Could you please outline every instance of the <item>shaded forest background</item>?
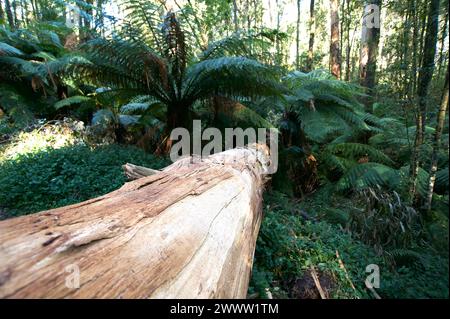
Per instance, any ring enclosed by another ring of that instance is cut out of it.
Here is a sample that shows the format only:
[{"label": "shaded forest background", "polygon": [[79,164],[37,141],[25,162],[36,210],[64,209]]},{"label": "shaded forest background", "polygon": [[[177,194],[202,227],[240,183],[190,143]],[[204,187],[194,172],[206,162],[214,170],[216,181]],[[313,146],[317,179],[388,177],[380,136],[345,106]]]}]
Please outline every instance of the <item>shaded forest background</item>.
[{"label": "shaded forest background", "polygon": [[[328,298],[448,298],[448,51],[448,2],[436,0],[301,0],[214,0],[143,0],[93,1],[0,0],[0,215],[2,219],[79,202],[117,189],[126,181],[120,168],[125,162],[160,169],[169,163],[167,156],[172,142],[167,137],[175,126],[191,129],[192,119],[201,119],[204,127],[275,127],[280,133],[280,166],[266,192],[263,223],[258,240],[249,298],[320,298],[313,276],[316,272]],[[365,287],[366,266],[377,263],[381,270],[380,287],[375,290]]]}]

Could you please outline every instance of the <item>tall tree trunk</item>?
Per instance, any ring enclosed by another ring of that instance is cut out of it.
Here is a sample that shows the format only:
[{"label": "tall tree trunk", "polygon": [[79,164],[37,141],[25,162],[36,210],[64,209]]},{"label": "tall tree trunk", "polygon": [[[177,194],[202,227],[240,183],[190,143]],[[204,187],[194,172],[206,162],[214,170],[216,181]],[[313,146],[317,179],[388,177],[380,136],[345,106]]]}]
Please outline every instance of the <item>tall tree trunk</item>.
[{"label": "tall tree trunk", "polygon": [[251,15],[250,4],[250,0],[245,0],[245,8],[247,15],[247,30],[250,30],[251,28]]},{"label": "tall tree trunk", "polygon": [[277,13],[276,28],[277,33],[275,41],[276,53],[276,62],[279,66],[281,64],[282,60],[281,44],[280,31],[281,20],[280,11],[280,1],[278,0],[276,0]]},{"label": "tall tree trunk", "polygon": [[309,73],[313,68],[314,50],[313,52],[314,47],[315,29],[315,11],[314,13],[315,0],[310,0],[310,14],[309,25],[310,35],[309,39],[308,58],[306,68],[306,69]]},{"label": "tall tree trunk", "polygon": [[[37,15],[34,1],[32,0],[30,0],[31,8],[32,8],[32,12],[34,19],[37,19]],[[66,9],[63,10],[66,11]]]},{"label": "tall tree trunk", "polygon": [[404,13],[404,18],[402,19],[408,28],[404,27],[402,36],[401,41],[402,44],[401,61],[400,65],[405,66],[402,71],[402,77],[400,82],[402,86],[401,95],[402,93],[401,100],[408,98],[409,86],[409,78],[408,78],[410,74],[406,66],[409,66],[409,43],[410,43],[409,39],[409,35],[412,16],[410,14],[410,8],[405,8]]},{"label": "tall tree trunk", "polygon": [[346,19],[346,36],[347,40],[346,53],[346,70],[345,79],[346,81],[350,81],[351,67],[350,60],[351,62],[351,50],[352,44],[351,46],[350,31],[351,22],[350,9],[350,0],[346,0],[346,14],[347,12]]},{"label": "tall tree trunk", "polygon": [[5,16],[4,10],[3,7],[2,1],[0,0],[0,23],[3,23]]},{"label": "tall tree trunk", "polygon": [[418,37],[419,35],[418,22],[419,16],[417,0],[412,0],[413,11],[414,19],[413,25],[412,46],[412,62],[411,75],[412,81],[410,94],[411,100],[414,95],[415,95],[417,87],[417,67],[419,62],[418,61],[418,53],[419,41]]},{"label": "tall tree trunk", "polygon": [[420,149],[424,141],[426,117],[427,111],[429,85],[430,85],[432,79],[435,66],[435,61],[436,49],[438,38],[439,12],[439,0],[432,0],[430,3],[428,14],[425,40],[422,61],[422,65],[419,73],[417,93],[419,108],[416,115],[416,135],[410,168],[410,188],[409,192],[411,201],[414,203],[416,196],[417,177],[420,165],[419,159],[420,157]]},{"label": "tall tree trunk", "polygon": [[449,73],[448,69],[447,69],[443,94],[442,97],[439,112],[438,112],[436,129],[433,144],[433,150],[431,158],[431,166],[429,176],[428,187],[427,200],[426,198],[425,208],[428,213],[431,211],[431,207],[436,177],[436,173],[438,168],[438,154],[441,144],[441,138],[444,126],[445,119],[449,101]]},{"label": "tall tree trunk", "polygon": [[17,4],[16,0],[13,0],[11,3],[13,14],[14,24],[15,28],[18,28],[20,26],[20,22],[18,16],[17,8]]},{"label": "tall tree trunk", "polygon": [[233,0],[233,15],[234,29],[236,33],[239,29],[238,20],[238,13],[237,0]]},{"label": "tall tree trunk", "polygon": [[15,25],[13,15],[11,9],[11,7],[10,0],[5,0],[5,10],[7,17],[9,25],[11,29],[15,29]]},{"label": "tall tree trunk", "polygon": [[299,46],[300,42],[300,27],[301,7],[301,0],[297,0],[297,13],[296,32],[296,67],[297,71],[299,69],[300,59],[300,50]]},{"label": "tall tree trunk", "polygon": [[381,0],[368,0],[365,4],[362,28],[359,73],[360,85],[366,88],[366,92],[368,95],[363,101],[368,112],[372,112],[373,97],[374,93],[373,90],[376,83],[376,67],[380,34],[380,26],[376,23],[380,20]]},{"label": "tall tree trunk", "polygon": [[25,11],[26,2],[23,0],[20,1],[21,13],[21,20],[22,22],[25,26],[28,25],[28,16]]},{"label": "tall tree trunk", "polygon": [[254,14],[254,28],[257,29],[258,25],[259,21],[260,23],[260,18],[258,12],[258,0],[254,0],[253,2]]},{"label": "tall tree trunk", "polygon": [[341,79],[341,57],[340,44],[339,37],[340,39],[339,20],[339,0],[331,0],[331,32],[330,55],[330,68],[331,72],[337,79]]},{"label": "tall tree trunk", "polygon": [[446,0],[444,10],[445,14],[443,22],[443,24],[441,36],[441,41],[439,54],[438,67],[438,78],[440,78],[441,74],[442,67],[445,60],[444,55],[445,57],[444,52],[445,42],[447,38],[448,33],[448,29],[449,9],[449,4]]},{"label": "tall tree trunk", "polygon": [[97,0],[96,11],[96,16],[97,24],[99,24],[101,28],[101,32],[103,35],[104,31],[104,21],[103,8],[104,0]]},{"label": "tall tree trunk", "polygon": [[267,176],[263,174],[269,162],[268,149],[264,145],[251,148],[234,149],[219,153],[201,161],[186,158],[176,162],[162,171],[126,184],[120,189],[95,199],[72,205],[0,222],[0,298],[246,298],[256,241],[262,217],[262,193]]}]

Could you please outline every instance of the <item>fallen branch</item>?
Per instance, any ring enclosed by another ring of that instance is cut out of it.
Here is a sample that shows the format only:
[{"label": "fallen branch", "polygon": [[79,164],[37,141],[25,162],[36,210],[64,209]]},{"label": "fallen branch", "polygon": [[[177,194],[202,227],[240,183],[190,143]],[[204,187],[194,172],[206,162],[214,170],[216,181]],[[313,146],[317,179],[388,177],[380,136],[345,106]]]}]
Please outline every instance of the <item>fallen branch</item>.
[{"label": "fallen branch", "polygon": [[318,275],[313,266],[311,266],[311,275],[318,290],[321,297],[321,299],[327,299],[326,295],[320,283],[320,281]]},{"label": "fallen branch", "polygon": [[337,249],[336,250],[336,257],[337,257],[340,268],[344,271],[346,278],[350,284],[353,290],[356,292],[356,288],[353,283],[342,260],[339,253]]}]

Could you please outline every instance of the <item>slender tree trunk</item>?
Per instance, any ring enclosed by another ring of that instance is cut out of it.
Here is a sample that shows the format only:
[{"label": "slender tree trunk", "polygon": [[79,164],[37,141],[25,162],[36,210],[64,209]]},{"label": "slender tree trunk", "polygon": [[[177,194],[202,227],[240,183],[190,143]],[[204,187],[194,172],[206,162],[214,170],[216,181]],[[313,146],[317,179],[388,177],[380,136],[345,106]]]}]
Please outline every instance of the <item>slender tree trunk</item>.
[{"label": "slender tree trunk", "polygon": [[256,29],[258,27],[258,23],[260,19],[259,20],[258,7],[258,0],[254,0],[253,2],[254,14],[254,28]]},{"label": "slender tree trunk", "polygon": [[237,32],[239,28],[238,21],[238,13],[237,0],[233,0],[233,16],[234,28],[235,32]]},{"label": "slender tree trunk", "polygon": [[419,33],[418,26],[418,14],[417,1],[419,0],[412,0],[413,9],[412,9],[414,13],[413,34],[412,43],[413,47],[412,54],[412,67],[411,74],[412,80],[410,96],[414,96],[417,88],[417,76],[418,54],[418,45],[419,47],[418,38]]},{"label": "slender tree trunk", "polygon": [[[420,52],[419,61],[419,66],[422,62],[422,60],[424,52],[424,43],[425,35],[427,20],[427,14],[428,2],[424,0],[421,4],[419,12],[419,16],[421,16],[420,25],[419,30],[421,30],[420,34],[419,47],[419,54]],[[420,5],[420,0],[419,3]]]},{"label": "slender tree trunk", "polygon": [[345,0],[343,0],[340,2],[339,11],[340,12],[339,15],[340,19],[339,20],[340,40],[339,45],[340,43],[339,49],[341,53],[341,59],[343,59],[343,54],[342,54],[344,51],[343,45],[344,47],[344,34],[345,28],[344,24],[345,10]]},{"label": "slender tree trunk", "polygon": [[346,36],[347,40],[346,55],[346,72],[345,79],[346,81],[350,81],[351,67],[350,60],[351,62],[351,50],[352,44],[351,46],[350,31],[351,22],[350,11],[350,0],[347,0],[346,3],[347,12],[346,17]]},{"label": "slender tree trunk", "polygon": [[280,5],[279,0],[276,0],[277,13],[276,28],[277,33],[276,37],[276,41],[275,45],[276,49],[276,62],[279,66],[281,64],[282,60],[282,56],[280,38],[280,22],[281,24],[280,17]]},{"label": "slender tree trunk", "polygon": [[3,7],[2,1],[0,0],[0,23],[3,23],[5,16],[4,10]]},{"label": "slender tree trunk", "polygon": [[374,93],[373,90],[376,83],[376,67],[380,34],[380,26],[376,24],[380,21],[381,0],[368,0],[365,4],[362,28],[361,41],[360,62],[359,71],[360,85],[366,88],[367,95],[369,96],[363,100],[367,111],[372,112],[373,97]]},{"label": "slender tree trunk", "polygon": [[299,46],[300,42],[300,27],[301,7],[301,0],[297,0],[297,13],[296,32],[296,67],[297,71],[299,69],[300,59],[300,50]]},{"label": "slender tree trunk", "polygon": [[245,6],[247,22],[247,30],[250,30],[251,28],[251,17],[250,4],[250,0],[245,0]]},{"label": "slender tree trunk", "polygon": [[426,198],[425,208],[428,213],[431,211],[431,207],[436,177],[436,173],[438,168],[438,154],[441,144],[441,138],[445,122],[446,112],[448,108],[449,96],[449,73],[448,69],[447,69],[443,94],[442,97],[439,112],[438,112],[436,129],[433,144],[433,150],[431,158],[431,166],[429,176],[428,187],[427,200]]},{"label": "slender tree trunk", "polygon": [[24,25],[28,25],[28,21],[27,23],[28,18],[26,13],[25,10],[26,2],[23,0],[20,1],[21,11],[21,20],[23,24],[24,22]]},{"label": "slender tree trunk", "polygon": [[35,0],[34,3],[35,3],[36,15],[36,19],[39,19],[41,17],[41,13],[40,9],[41,5],[40,5],[38,0]]},{"label": "slender tree trunk", "polygon": [[[34,1],[32,0],[30,0],[30,2],[31,6],[34,19],[37,19],[37,15]],[[66,11],[66,10],[67,9],[63,10]]]},{"label": "slender tree trunk", "polygon": [[17,4],[16,0],[13,0],[11,3],[13,10],[13,14],[14,24],[15,28],[18,28],[20,24],[19,22],[17,8]]},{"label": "slender tree trunk", "polygon": [[432,0],[429,8],[424,46],[422,61],[422,65],[419,73],[417,94],[419,109],[416,115],[416,134],[414,147],[412,157],[410,175],[411,175],[410,188],[409,192],[411,201],[414,202],[416,195],[417,177],[420,165],[419,161],[420,155],[420,148],[424,141],[424,136],[428,99],[429,86],[432,79],[435,66],[435,61],[436,49],[438,38],[439,12],[439,0]]},{"label": "slender tree trunk", "polygon": [[7,17],[9,25],[11,29],[15,29],[15,25],[13,15],[11,9],[11,7],[10,0],[5,0],[5,10]]},{"label": "slender tree trunk", "polygon": [[313,52],[314,47],[315,29],[315,15],[314,10],[315,4],[315,0],[310,0],[310,14],[309,25],[310,35],[309,39],[308,58],[306,68],[308,72],[312,70],[313,69],[313,65],[314,51]]},{"label": "slender tree trunk", "polygon": [[[403,70],[403,78],[401,79],[402,89],[402,93],[401,99],[405,99],[408,97],[409,87],[409,82],[410,82],[408,78],[410,74],[406,66],[409,66],[409,42],[410,44],[409,37],[409,28],[404,27],[403,29],[402,42],[401,40],[402,46],[401,60],[402,59],[401,65],[405,66]],[[406,8],[405,11],[405,18],[404,16],[405,25],[410,26],[412,18],[410,14],[410,8]]]},{"label": "slender tree trunk", "polygon": [[103,10],[103,6],[104,0],[97,0],[96,9],[96,16],[97,24],[100,25],[102,35],[104,32],[104,23]]},{"label": "slender tree trunk", "polygon": [[331,0],[331,33],[330,56],[330,68],[331,72],[337,79],[341,79],[341,57],[340,44],[339,37],[340,39],[339,20],[339,0]]},{"label": "slender tree trunk", "polygon": [[446,0],[444,9],[445,15],[442,30],[441,37],[441,41],[439,54],[438,67],[438,78],[440,78],[441,74],[442,67],[445,60],[444,57],[444,53],[445,41],[447,37],[448,33],[448,29],[449,9],[449,4]]}]

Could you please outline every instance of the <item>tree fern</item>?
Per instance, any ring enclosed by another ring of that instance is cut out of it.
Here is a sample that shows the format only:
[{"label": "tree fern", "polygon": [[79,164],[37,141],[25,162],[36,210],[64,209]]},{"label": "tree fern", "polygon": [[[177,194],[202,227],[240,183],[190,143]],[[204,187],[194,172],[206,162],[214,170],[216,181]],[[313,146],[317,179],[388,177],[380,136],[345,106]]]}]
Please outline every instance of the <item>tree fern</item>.
[{"label": "tree fern", "polygon": [[55,109],[59,109],[70,105],[83,103],[84,102],[89,102],[92,100],[91,98],[86,96],[81,96],[77,95],[59,101],[54,104]]},{"label": "tree fern", "polygon": [[400,176],[397,170],[385,165],[378,163],[373,163],[369,162],[369,163],[358,164],[349,169],[343,176],[336,185],[338,190],[352,190],[363,189],[369,187],[383,186],[387,189],[395,189],[398,185],[400,180]]},{"label": "tree fern", "polygon": [[365,144],[357,143],[340,143],[338,144],[330,144],[326,146],[325,150],[331,153],[336,154],[341,154],[341,156],[355,160],[357,160],[364,156],[368,156],[367,161],[380,163],[390,165],[394,164],[392,160],[382,152],[369,145]]}]

